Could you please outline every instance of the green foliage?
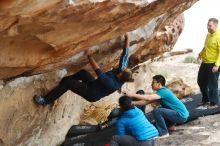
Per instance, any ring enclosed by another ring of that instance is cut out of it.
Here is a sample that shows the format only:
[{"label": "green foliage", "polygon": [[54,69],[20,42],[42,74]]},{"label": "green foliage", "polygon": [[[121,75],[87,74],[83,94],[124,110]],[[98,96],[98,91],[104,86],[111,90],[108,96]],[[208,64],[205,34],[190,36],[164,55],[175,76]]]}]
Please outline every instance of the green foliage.
[{"label": "green foliage", "polygon": [[193,57],[195,56],[189,55],[191,56],[187,56],[184,60],[183,62],[186,63],[192,63],[199,64],[199,60],[198,62],[197,58]]}]

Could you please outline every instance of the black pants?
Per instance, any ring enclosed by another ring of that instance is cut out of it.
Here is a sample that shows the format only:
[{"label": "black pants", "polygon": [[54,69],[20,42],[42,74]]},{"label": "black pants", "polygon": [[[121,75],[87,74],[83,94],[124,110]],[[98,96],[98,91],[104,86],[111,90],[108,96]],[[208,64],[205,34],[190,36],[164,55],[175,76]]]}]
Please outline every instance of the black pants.
[{"label": "black pants", "polygon": [[129,135],[125,135],[121,136],[117,135],[114,135],[111,140],[110,142],[110,146],[155,146],[155,140],[153,139],[142,141],[138,141],[133,137]]},{"label": "black pants", "polygon": [[202,98],[202,102],[206,102],[210,101],[213,104],[217,104],[219,100],[218,97],[218,86],[219,70],[215,73],[212,72],[212,69],[214,65],[214,63],[210,64],[211,63],[202,63],[199,69],[197,81],[201,91],[203,97]]},{"label": "black pants", "polygon": [[82,70],[70,76],[64,77],[61,81],[58,86],[51,90],[45,97],[46,103],[49,104],[56,100],[57,99],[62,95],[68,90],[70,90],[86,99],[88,101],[93,102],[98,100],[96,99],[90,98],[89,94],[88,83],[94,81],[95,79],[89,72],[85,70]]}]

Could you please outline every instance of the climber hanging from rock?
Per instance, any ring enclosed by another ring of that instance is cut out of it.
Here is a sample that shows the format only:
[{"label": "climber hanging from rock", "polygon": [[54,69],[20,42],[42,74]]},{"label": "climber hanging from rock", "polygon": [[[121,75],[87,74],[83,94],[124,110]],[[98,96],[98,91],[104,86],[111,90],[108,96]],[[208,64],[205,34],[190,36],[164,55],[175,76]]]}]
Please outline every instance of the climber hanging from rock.
[{"label": "climber hanging from rock", "polygon": [[85,99],[90,102],[94,102],[99,100],[104,97],[109,95],[117,90],[120,90],[121,86],[126,82],[133,82],[134,80],[132,77],[132,73],[130,69],[126,67],[128,67],[128,53],[129,41],[128,34],[125,34],[125,46],[121,55],[119,65],[116,69],[113,69],[109,71],[105,72],[102,71],[97,63],[94,59],[91,54],[92,53],[90,49],[86,50],[85,52],[88,58],[90,64],[92,68],[95,72],[97,76],[96,80],[89,72],[85,70],[81,70],[78,72],[70,76],[64,77],[59,84],[46,95],[44,96],[37,96],[35,95],[33,99],[36,104],[42,105],[49,104],[56,100],[57,99],[68,90],[70,90],[75,93],[79,95]]}]

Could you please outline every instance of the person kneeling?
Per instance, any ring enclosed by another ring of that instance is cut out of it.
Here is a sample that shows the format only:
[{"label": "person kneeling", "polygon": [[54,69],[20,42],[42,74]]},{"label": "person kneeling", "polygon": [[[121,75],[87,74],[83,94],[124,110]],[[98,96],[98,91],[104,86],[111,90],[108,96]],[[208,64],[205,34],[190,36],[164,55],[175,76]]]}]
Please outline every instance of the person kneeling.
[{"label": "person kneeling", "polygon": [[110,142],[110,146],[140,146],[138,145],[147,146],[154,146],[155,142],[154,138],[158,136],[158,132],[156,128],[151,124],[140,109],[135,106],[132,105],[132,98],[128,96],[123,96],[119,98],[119,104],[122,111],[121,115],[118,119],[116,125],[117,133],[118,134],[113,136]]}]

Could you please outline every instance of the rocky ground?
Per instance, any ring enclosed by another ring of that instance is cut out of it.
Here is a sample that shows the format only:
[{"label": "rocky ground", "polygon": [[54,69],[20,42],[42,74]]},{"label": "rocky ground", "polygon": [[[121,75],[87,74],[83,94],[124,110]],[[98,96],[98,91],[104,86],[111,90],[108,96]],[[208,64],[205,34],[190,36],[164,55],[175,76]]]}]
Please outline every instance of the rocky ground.
[{"label": "rocky ground", "polygon": [[156,140],[157,144],[157,146],[220,146],[220,115],[218,114],[209,116],[203,117],[201,117],[198,119],[187,123],[183,125],[177,126],[177,131],[172,133],[171,133],[169,137],[165,139],[158,139]]}]

